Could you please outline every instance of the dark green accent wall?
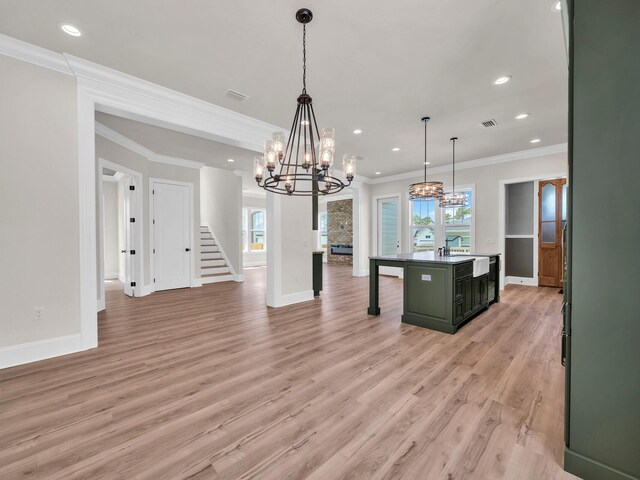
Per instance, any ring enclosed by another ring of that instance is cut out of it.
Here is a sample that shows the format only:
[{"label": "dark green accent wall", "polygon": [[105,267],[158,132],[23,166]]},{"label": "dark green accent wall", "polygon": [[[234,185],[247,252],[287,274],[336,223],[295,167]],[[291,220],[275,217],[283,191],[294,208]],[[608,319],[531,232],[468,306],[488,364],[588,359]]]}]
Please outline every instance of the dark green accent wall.
[{"label": "dark green accent wall", "polygon": [[567,370],[570,392],[567,412],[569,416],[568,449],[564,467],[587,479],[602,479],[602,468],[610,469],[611,478],[640,478],[640,58],[640,0],[573,0],[571,83],[572,100],[570,137],[570,190],[572,210],[571,225],[570,352]]}]

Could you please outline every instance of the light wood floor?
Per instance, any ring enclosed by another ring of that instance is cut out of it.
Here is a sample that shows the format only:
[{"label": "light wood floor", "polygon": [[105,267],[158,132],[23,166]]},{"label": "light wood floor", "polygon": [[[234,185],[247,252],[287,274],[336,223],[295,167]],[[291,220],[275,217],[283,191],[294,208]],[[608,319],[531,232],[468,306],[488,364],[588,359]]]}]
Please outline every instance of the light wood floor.
[{"label": "light wood floor", "polygon": [[401,280],[382,278],[380,317],[366,315],[368,278],[350,278],[350,268],[330,266],[325,269],[325,290],[321,299],[275,310],[264,308],[265,269],[247,270],[245,283],[212,284],[201,288],[158,293],[133,300],[114,289],[107,290],[107,311],[99,316],[99,349],[0,371],[0,479],[291,479],[575,479],[561,470],[563,418],[563,368],[560,364],[561,296],[552,288],[508,287],[502,301],[452,336],[401,324]]}]

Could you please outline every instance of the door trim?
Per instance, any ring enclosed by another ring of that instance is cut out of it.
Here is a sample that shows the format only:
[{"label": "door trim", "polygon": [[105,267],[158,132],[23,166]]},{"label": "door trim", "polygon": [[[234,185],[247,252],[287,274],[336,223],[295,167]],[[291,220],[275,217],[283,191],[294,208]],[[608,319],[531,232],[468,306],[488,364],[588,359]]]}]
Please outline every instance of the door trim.
[{"label": "door trim", "polygon": [[155,292],[155,258],[153,252],[155,247],[154,242],[154,192],[155,184],[163,184],[181,186],[185,186],[189,188],[189,245],[190,250],[189,271],[189,287],[201,287],[201,282],[195,281],[194,274],[196,266],[196,255],[194,235],[194,192],[193,183],[150,177],[149,180],[149,213],[150,261],[150,276],[149,280],[151,292]]},{"label": "door trim", "polygon": [[136,186],[136,218],[140,220],[135,222],[136,236],[138,243],[137,249],[140,254],[136,254],[133,279],[140,288],[136,288],[134,295],[138,297],[146,295],[151,292],[143,286],[143,272],[144,244],[143,225],[144,219],[143,196],[143,178],[142,173],[123,166],[103,158],[98,158],[98,164],[97,199],[98,203],[97,232],[97,251],[98,255],[97,268],[98,270],[96,279],[101,279],[98,286],[97,311],[101,311],[105,309],[104,277],[104,220],[103,207],[102,168],[108,168],[123,173],[129,176],[133,179]]}]

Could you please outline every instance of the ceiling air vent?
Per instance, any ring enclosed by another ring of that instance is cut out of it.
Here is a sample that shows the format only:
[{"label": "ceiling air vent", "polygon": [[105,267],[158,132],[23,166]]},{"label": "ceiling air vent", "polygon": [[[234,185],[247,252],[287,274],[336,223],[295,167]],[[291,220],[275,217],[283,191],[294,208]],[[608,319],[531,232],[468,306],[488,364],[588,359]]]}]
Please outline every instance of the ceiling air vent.
[{"label": "ceiling air vent", "polygon": [[491,120],[483,121],[482,124],[485,128],[492,127],[497,125],[497,121],[494,119],[489,119]]},{"label": "ceiling air vent", "polygon": [[230,89],[226,91],[225,95],[226,97],[239,102],[242,102],[249,98],[248,96],[239,92]]}]

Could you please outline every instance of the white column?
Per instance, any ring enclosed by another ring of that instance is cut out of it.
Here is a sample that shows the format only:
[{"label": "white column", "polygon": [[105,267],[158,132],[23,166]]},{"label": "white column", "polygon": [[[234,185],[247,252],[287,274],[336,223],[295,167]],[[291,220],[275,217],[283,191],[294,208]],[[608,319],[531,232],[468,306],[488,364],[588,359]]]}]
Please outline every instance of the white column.
[{"label": "white column", "polygon": [[312,226],[312,205],[310,197],[291,197],[271,193],[267,193],[267,287],[266,304],[270,307],[278,307],[306,301],[313,300],[312,275],[312,254],[314,244]]}]

